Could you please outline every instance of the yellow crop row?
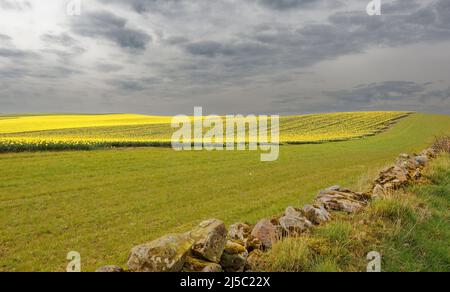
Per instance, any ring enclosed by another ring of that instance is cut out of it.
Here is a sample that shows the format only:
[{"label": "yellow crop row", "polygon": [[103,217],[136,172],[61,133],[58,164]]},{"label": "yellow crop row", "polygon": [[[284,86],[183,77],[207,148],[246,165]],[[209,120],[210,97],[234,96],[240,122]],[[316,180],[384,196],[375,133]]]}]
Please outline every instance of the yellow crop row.
[{"label": "yellow crop row", "polygon": [[[170,146],[171,137],[175,130],[171,128],[171,118],[139,115],[50,115],[48,116],[28,116],[10,117],[0,116],[0,152],[8,152],[42,150],[89,149],[106,147]],[[280,117],[280,142],[290,144],[348,140],[377,134],[392,125],[396,120],[406,116],[405,112],[358,112],[354,113],[343,113],[321,114],[286,117]]]}]

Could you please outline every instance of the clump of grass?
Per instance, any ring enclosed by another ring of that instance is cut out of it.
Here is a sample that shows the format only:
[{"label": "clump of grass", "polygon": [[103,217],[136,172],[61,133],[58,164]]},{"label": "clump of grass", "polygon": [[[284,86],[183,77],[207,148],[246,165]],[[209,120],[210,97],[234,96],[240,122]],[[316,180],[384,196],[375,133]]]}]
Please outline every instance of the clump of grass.
[{"label": "clump of grass", "polygon": [[343,221],[335,221],[317,230],[317,234],[318,234],[322,237],[326,238],[333,244],[337,245],[341,245],[345,244],[349,241],[350,235],[352,231],[352,226],[350,223]]},{"label": "clump of grass", "polygon": [[430,181],[432,185],[442,186],[447,187],[450,185],[450,155],[445,155],[447,156],[443,156],[429,167],[426,172],[425,171],[424,177]]},{"label": "clump of grass", "polygon": [[339,271],[338,264],[336,260],[331,258],[324,258],[324,259],[320,261],[312,266],[311,272],[337,272]]},{"label": "clump of grass", "polygon": [[287,238],[275,244],[270,252],[265,255],[263,265],[265,271],[290,272],[301,272],[308,271],[313,258],[313,254],[308,242],[308,237],[302,238]]},{"label": "clump of grass", "polygon": [[392,222],[400,221],[403,222],[413,223],[417,220],[416,216],[416,212],[411,204],[411,200],[405,197],[405,195],[401,196],[397,195],[393,195],[392,197],[383,198],[372,203],[368,210],[367,210],[371,218],[376,219],[386,219]]},{"label": "clump of grass", "polygon": [[450,136],[444,136],[442,137],[436,138],[433,148],[439,152],[443,152],[450,153]]}]

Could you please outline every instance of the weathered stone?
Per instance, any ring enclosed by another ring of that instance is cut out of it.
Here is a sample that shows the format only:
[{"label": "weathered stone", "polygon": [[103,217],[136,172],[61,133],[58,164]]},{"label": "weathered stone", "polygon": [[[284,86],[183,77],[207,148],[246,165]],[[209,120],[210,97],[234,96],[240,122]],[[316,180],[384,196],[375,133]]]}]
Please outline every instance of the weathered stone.
[{"label": "weathered stone", "polygon": [[257,238],[252,235],[250,235],[245,241],[245,248],[250,252],[254,250],[261,250],[263,249],[263,245],[261,241]]},{"label": "weathered stone", "polygon": [[319,195],[323,195],[327,194],[331,192],[348,191],[349,191],[348,189],[344,188],[343,189],[340,185],[337,185],[330,187],[326,189],[319,191]]},{"label": "weathered stone", "polygon": [[220,220],[212,219],[213,220],[208,220],[201,223],[195,228],[190,232],[190,237],[194,240],[194,244],[192,248],[193,253],[207,260],[215,263],[219,262],[225,246],[226,244],[227,231],[224,223]]},{"label": "weathered stone", "polygon": [[363,208],[371,198],[371,194],[362,193],[358,192],[353,192],[348,189],[339,187],[335,187],[320,191],[316,201],[318,205],[323,205],[327,210],[342,211],[350,213],[356,212]]},{"label": "weathered stone", "polygon": [[127,264],[130,271],[135,272],[179,272],[182,268],[194,242],[187,234],[178,234],[176,235],[168,235],[151,242],[135,247],[131,250],[131,254]]},{"label": "weathered stone", "polygon": [[245,242],[251,234],[252,228],[249,224],[243,223],[237,223],[230,226],[228,234],[228,238],[232,240],[239,241],[243,243],[245,243]]},{"label": "weathered stone", "polygon": [[303,215],[303,211],[299,209],[295,208],[291,206],[289,207],[287,207],[285,211],[285,216],[290,217],[302,217]]},{"label": "weathered stone", "polygon": [[255,250],[251,252],[250,252],[245,265],[245,271],[250,272],[257,272],[261,271],[262,262],[261,261],[263,254],[263,252],[259,250]]},{"label": "weathered stone", "polygon": [[298,236],[303,233],[307,231],[312,228],[312,223],[307,219],[305,217],[293,216],[285,216],[281,218],[280,219],[280,224],[283,229],[283,234],[286,236]]},{"label": "weathered stone", "polygon": [[420,153],[420,155],[424,155],[428,157],[430,159],[432,159],[436,157],[437,153],[437,151],[436,150],[432,148],[427,148],[429,149],[426,149]]},{"label": "weathered stone", "polygon": [[409,176],[408,171],[403,168],[402,168],[397,165],[395,165],[384,170],[380,173],[379,178],[374,182],[377,184],[384,185],[388,183],[392,183],[394,188],[395,187],[397,188],[402,186],[405,184],[409,181]]},{"label": "weathered stone", "polygon": [[420,155],[415,157],[415,161],[421,165],[421,166],[425,166],[429,161],[429,160],[428,156],[424,155]]},{"label": "weathered stone", "polygon": [[325,222],[327,222],[331,220],[331,216],[327,210],[325,209],[323,205],[308,205],[304,206],[303,211],[307,219],[311,222],[315,224],[319,225]]},{"label": "weathered stone", "polygon": [[410,159],[411,157],[409,154],[403,153],[399,155],[400,158],[405,159]]},{"label": "weathered stone", "polygon": [[385,190],[384,187],[378,184],[374,187],[372,195],[373,200],[374,199],[382,198],[386,196]]},{"label": "weathered stone", "polygon": [[96,272],[103,273],[119,273],[124,272],[124,270],[118,266],[108,265],[109,266],[104,266],[97,269]]},{"label": "weathered stone", "polygon": [[396,189],[392,183],[386,183],[384,186],[384,191],[386,195],[392,194],[395,190]]},{"label": "weathered stone", "polygon": [[232,241],[228,241],[227,243],[221,259],[220,264],[225,271],[226,272],[243,272],[245,267],[246,261],[248,256],[248,252],[245,247],[237,243]]},{"label": "weathered stone", "polygon": [[422,175],[421,171],[418,170],[416,171],[415,172],[411,174],[412,179],[417,180],[419,180],[422,176]]},{"label": "weathered stone", "polygon": [[331,196],[324,196],[318,199],[318,203],[320,203],[324,205],[327,209],[327,210],[340,211],[349,213],[353,213],[357,212],[365,206],[361,203],[357,201],[352,200],[343,198],[338,198],[334,196],[330,195]]},{"label": "weathered stone", "polygon": [[420,168],[420,164],[414,159],[410,159],[406,160],[398,160],[396,166],[402,169],[404,173],[406,173],[414,171],[419,168]]},{"label": "weathered stone", "polygon": [[189,256],[186,259],[184,266],[182,270],[184,272],[214,272],[223,272],[223,271],[222,267],[218,264],[209,262]]},{"label": "weathered stone", "polygon": [[271,221],[267,219],[264,219],[257,223],[252,232],[251,235],[258,239],[259,239],[263,246],[263,248],[270,249],[275,242],[279,240],[279,235],[277,229],[277,228]]}]

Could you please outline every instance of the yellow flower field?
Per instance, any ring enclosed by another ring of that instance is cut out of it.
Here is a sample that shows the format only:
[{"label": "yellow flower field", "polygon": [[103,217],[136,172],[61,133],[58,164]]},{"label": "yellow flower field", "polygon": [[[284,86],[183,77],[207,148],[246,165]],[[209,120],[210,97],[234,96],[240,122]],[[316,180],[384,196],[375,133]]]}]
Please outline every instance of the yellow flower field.
[{"label": "yellow flower field", "polygon": [[[44,150],[61,150],[72,149],[85,150],[97,148],[159,146],[169,146],[174,130],[171,126],[171,117],[119,114],[110,114],[108,115],[54,115],[20,116],[0,116],[0,151],[5,152]],[[319,143],[333,141],[341,141],[375,135],[392,125],[395,121],[408,115],[404,112],[357,112],[353,113],[338,113],[283,117],[280,118],[280,143],[287,144]]]}]

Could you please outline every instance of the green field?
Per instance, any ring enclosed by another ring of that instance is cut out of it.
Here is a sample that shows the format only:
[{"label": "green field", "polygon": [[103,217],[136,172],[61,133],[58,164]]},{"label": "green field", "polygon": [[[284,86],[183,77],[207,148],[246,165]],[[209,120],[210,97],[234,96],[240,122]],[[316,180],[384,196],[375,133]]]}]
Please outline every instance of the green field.
[{"label": "green field", "polygon": [[131,247],[170,232],[185,231],[203,219],[217,218],[229,223],[240,221],[253,221],[279,213],[289,205],[298,206],[311,201],[319,189],[338,183],[350,187],[360,187],[382,167],[391,162],[399,153],[417,151],[429,146],[437,135],[450,134],[450,116],[414,114],[399,121],[394,127],[375,136],[342,142],[313,145],[288,145],[280,147],[280,160],[269,163],[261,163],[258,152],[175,152],[168,148],[129,148],[108,150],[22,153],[0,154],[0,161],[3,171],[0,183],[0,271],[63,271],[67,263],[65,259],[68,252],[74,250],[81,253],[83,271],[89,271],[106,264],[124,264]]}]

